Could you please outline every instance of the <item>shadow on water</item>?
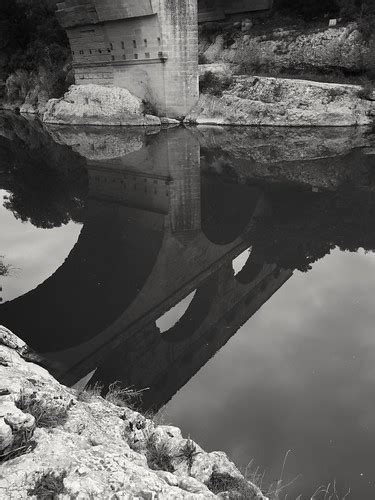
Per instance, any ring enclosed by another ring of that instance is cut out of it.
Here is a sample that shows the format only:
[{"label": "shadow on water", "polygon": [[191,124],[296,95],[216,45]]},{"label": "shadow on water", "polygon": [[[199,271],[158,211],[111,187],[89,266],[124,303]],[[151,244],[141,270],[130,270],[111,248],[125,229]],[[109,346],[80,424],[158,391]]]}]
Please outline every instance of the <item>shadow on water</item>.
[{"label": "shadow on water", "polygon": [[42,228],[59,227],[71,220],[84,223],[77,242],[61,266],[37,287],[0,306],[0,322],[16,332],[42,356],[43,362],[62,383],[72,385],[89,380],[108,386],[117,379],[127,386],[147,389],[142,402],[144,410],[158,410],[166,404],[292,276],[295,270],[308,271],[312,264],[337,247],[343,250],[375,250],[375,176],[374,136],[362,129],[296,129],[292,130],[220,128],[135,130],[59,127],[44,129],[36,122],[5,115],[0,118],[0,188],[9,192],[5,206],[15,217]]}]

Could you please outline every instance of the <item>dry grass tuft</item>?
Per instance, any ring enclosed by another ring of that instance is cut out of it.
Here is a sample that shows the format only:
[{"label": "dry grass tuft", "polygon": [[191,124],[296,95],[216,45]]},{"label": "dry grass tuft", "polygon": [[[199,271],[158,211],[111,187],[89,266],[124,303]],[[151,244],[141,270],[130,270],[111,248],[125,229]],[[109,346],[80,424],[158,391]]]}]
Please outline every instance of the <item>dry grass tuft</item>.
[{"label": "dry grass tuft", "polygon": [[334,481],[326,486],[320,486],[314,493],[311,498],[311,500],[345,500],[350,496],[351,490],[349,489],[343,497],[338,491],[336,481]]},{"label": "dry grass tuft", "polygon": [[99,384],[100,383],[96,383],[92,386],[87,386],[87,387],[83,389],[78,391],[77,396],[78,401],[85,402],[90,402],[100,397],[104,388],[103,385]]},{"label": "dry grass tuft", "polygon": [[118,381],[110,385],[108,392],[105,399],[115,405],[121,407],[127,407],[133,409],[137,408],[141,402],[143,393],[148,389],[137,390],[132,387],[127,387],[123,388],[120,382]]}]

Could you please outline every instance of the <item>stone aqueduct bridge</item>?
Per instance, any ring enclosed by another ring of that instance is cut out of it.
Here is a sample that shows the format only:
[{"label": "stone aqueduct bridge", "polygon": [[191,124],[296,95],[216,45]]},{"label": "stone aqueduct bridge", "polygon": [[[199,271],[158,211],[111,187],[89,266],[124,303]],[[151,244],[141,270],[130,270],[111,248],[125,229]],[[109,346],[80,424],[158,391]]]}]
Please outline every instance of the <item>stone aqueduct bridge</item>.
[{"label": "stone aqueduct bridge", "polygon": [[198,15],[202,21],[223,19],[227,15],[270,9],[274,0],[201,0],[198,7],[198,0],[66,0],[58,4],[57,16],[61,24],[66,30],[70,41],[77,84],[95,84],[128,88],[131,92],[152,104],[160,115],[180,118],[185,116],[198,99]]},{"label": "stone aqueduct bridge", "polygon": [[[122,131],[104,136],[92,132],[77,134],[71,129],[55,137],[65,143],[70,142],[88,157],[90,192],[85,223],[78,241],[63,265],[46,281],[30,292],[0,307],[0,322],[17,332],[23,332],[24,338],[45,360],[47,366],[64,384],[73,385],[96,370],[92,380],[99,380],[107,384],[119,379],[127,385],[151,388],[145,394],[144,407],[160,408],[203,366],[272,295],[291,276],[291,272],[264,262],[261,251],[251,237],[255,218],[267,208],[265,197],[259,189],[203,175],[200,168],[200,145],[197,137],[187,130],[179,128],[140,138],[141,131],[124,140]],[[244,268],[236,275],[232,263],[239,255],[243,255]],[[223,199],[227,209],[222,211]]]}]

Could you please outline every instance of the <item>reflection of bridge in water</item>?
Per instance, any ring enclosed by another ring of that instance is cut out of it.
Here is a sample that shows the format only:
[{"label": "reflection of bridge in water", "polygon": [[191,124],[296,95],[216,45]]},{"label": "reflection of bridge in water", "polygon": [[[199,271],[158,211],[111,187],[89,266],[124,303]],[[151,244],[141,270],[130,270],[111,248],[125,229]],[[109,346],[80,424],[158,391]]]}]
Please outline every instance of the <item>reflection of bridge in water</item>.
[{"label": "reflection of bridge in water", "polygon": [[[243,184],[225,182],[219,178],[202,175],[200,168],[200,144],[195,135],[183,129],[174,129],[155,135],[145,136],[123,155],[104,158],[96,151],[91,150],[88,161],[90,192],[85,224],[77,244],[63,265],[56,273],[34,290],[15,300],[1,306],[1,322],[17,332],[24,332],[24,339],[46,359],[46,364],[64,384],[73,385],[96,370],[93,379],[109,384],[115,380],[140,388],[150,387],[145,396],[145,406],[159,408],[204,365],[275,292],[292,273],[263,262],[261,251],[252,240],[252,230],[256,217],[267,210],[267,201],[260,190]],[[240,254],[244,265],[236,275],[232,263]]]}]

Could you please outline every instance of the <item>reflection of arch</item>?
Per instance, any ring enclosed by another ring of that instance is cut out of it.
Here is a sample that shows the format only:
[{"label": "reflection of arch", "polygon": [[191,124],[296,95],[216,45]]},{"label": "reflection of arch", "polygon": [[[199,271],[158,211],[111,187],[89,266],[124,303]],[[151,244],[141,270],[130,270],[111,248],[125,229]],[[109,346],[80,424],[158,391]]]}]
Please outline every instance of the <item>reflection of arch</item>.
[{"label": "reflection of arch", "polygon": [[170,309],[159,318],[156,321],[156,325],[162,334],[166,333],[178,323],[185,314],[194,298],[196,291],[195,290]]},{"label": "reflection of arch", "polygon": [[194,292],[194,296],[191,301],[187,309],[176,324],[161,335],[164,342],[181,342],[192,336],[203,322],[208,314],[211,307],[211,299],[214,295],[217,288],[217,281],[214,276],[202,286]]},{"label": "reflection of arch", "polygon": [[250,221],[259,199],[260,190],[246,185],[223,183],[221,179],[216,177],[209,177],[202,176],[202,229],[206,236],[211,242],[221,245],[228,244],[232,242],[243,233]]},{"label": "reflection of arch", "polygon": [[[0,306],[0,320],[15,332],[22,332],[23,339],[39,352],[54,352],[70,348],[89,340],[96,336],[117,319],[135,298],[151,273],[160,250],[164,234],[164,214],[146,213],[142,211],[108,203],[101,203],[90,201],[87,220],[76,245],[66,261],[51,277],[34,290],[15,300]],[[142,260],[142,265],[134,265],[138,258]]]},{"label": "reflection of arch", "polygon": [[242,284],[247,284],[253,281],[260,274],[264,267],[264,259],[261,254],[254,249],[250,254],[248,259],[243,267],[240,272],[235,275],[235,279]]},{"label": "reflection of arch", "polygon": [[232,267],[234,272],[234,275],[237,276],[244,268],[249,258],[252,251],[252,246],[244,251],[234,259],[233,259],[232,263]]}]

